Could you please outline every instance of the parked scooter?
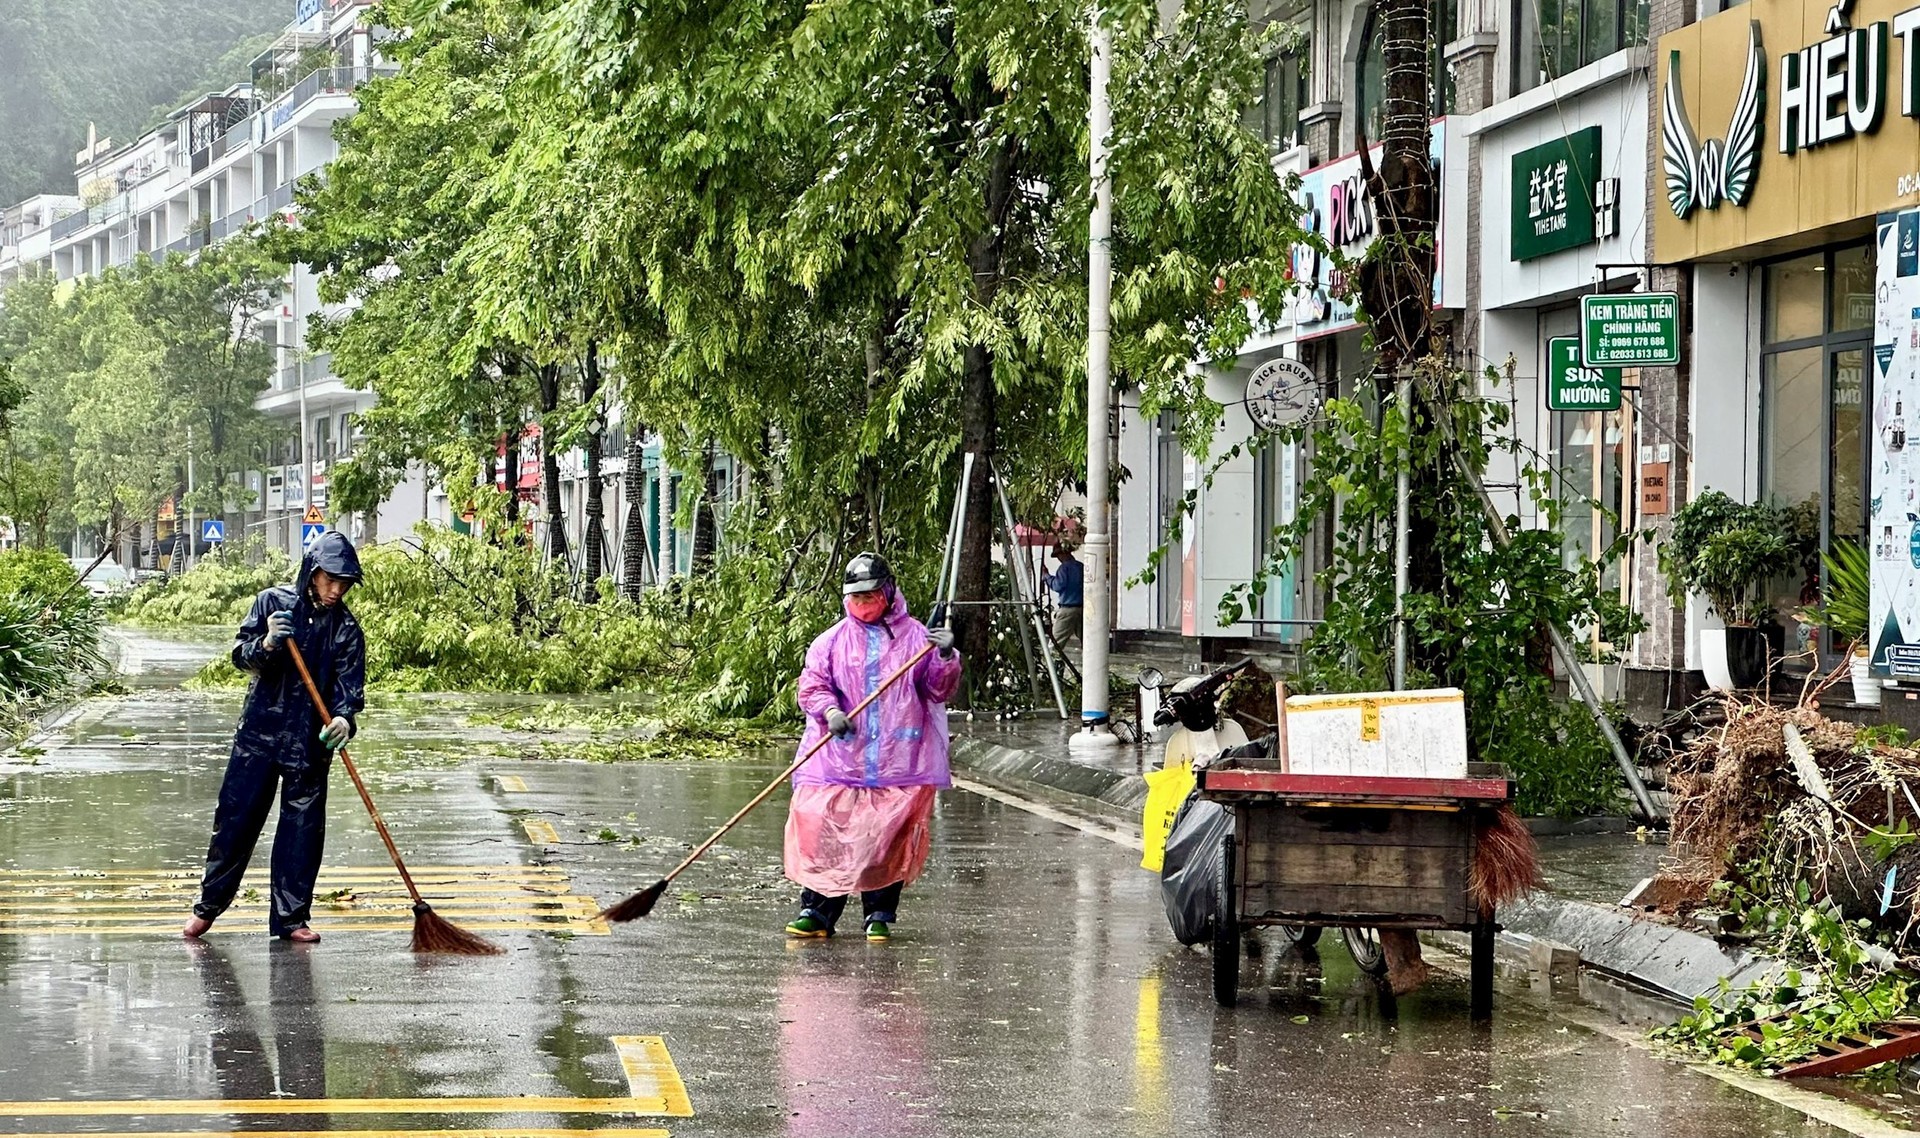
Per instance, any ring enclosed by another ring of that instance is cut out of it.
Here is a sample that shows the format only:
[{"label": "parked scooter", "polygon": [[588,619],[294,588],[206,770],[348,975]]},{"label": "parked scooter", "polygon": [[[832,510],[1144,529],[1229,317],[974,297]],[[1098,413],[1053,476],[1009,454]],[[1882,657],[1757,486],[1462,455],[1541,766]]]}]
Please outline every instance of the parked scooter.
[{"label": "parked scooter", "polygon": [[1144,691],[1154,692],[1158,703],[1151,716],[1158,737],[1160,728],[1174,727],[1167,739],[1161,767],[1171,768],[1183,763],[1204,765],[1226,749],[1248,743],[1248,736],[1236,721],[1219,716],[1218,697],[1226,685],[1252,665],[1250,657],[1202,677],[1188,677],[1166,690],[1164,675],[1152,667],[1142,667],[1137,680]]}]

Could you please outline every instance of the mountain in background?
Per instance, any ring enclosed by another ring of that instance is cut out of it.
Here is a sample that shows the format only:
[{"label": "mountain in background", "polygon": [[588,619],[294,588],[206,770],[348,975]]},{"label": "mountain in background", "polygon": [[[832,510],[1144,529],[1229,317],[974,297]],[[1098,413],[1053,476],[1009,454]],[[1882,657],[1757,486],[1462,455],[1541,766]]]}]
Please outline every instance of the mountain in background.
[{"label": "mountain in background", "polygon": [[73,155],[85,146],[88,121],[96,123],[100,135],[124,146],[193,94],[222,89],[248,77],[247,65],[293,17],[291,0],[0,0],[0,209],[39,193],[74,194]]}]

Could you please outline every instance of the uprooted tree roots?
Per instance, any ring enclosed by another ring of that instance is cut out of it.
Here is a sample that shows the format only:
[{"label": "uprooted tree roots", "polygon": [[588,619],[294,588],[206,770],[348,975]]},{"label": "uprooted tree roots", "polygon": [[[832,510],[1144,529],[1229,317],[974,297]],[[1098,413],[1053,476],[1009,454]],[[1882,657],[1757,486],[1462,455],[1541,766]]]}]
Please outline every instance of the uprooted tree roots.
[{"label": "uprooted tree roots", "polygon": [[[1799,896],[1804,882],[1806,901],[1835,900],[1846,917],[1881,917],[1880,890],[1887,868],[1896,869],[1894,893],[1883,924],[1904,930],[1914,924],[1920,872],[1920,851],[1913,843],[1920,826],[1920,751],[1876,741],[1853,725],[1826,718],[1813,709],[1728,702],[1723,725],[1703,732],[1675,757],[1670,774],[1673,855],[1663,870],[1667,896],[1700,903],[1715,882],[1739,878],[1746,889],[1783,898]],[[1796,773],[1787,739],[1790,726],[1805,743],[1818,775]]]},{"label": "uprooted tree roots", "polygon": [[1728,700],[1669,758],[1669,788],[1673,795],[1672,852],[1649,899],[1672,913],[1708,905],[1724,911],[1738,931],[1789,968],[1759,986],[1699,998],[1692,1014],[1658,1033],[1662,1039],[1726,1062],[1767,1070],[1787,1066],[1837,1039],[1855,1036],[1888,1019],[1914,1014],[1920,927],[1920,752],[1905,746],[1903,733],[1883,728],[1863,729],[1823,717],[1811,706],[1786,708]]}]

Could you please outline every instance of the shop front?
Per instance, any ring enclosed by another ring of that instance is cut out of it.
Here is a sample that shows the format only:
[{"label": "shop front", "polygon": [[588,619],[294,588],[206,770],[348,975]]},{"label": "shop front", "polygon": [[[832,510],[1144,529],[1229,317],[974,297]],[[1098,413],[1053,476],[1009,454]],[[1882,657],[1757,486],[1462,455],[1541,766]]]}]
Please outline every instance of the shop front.
[{"label": "shop front", "polygon": [[[1116,512],[1117,629],[1221,640],[1262,638],[1294,643],[1308,635],[1320,610],[1315,581],[1318,545],[1283,549],[1276,528],[1293,523],[1312,459],[1310,446],[1262,436],[1273,423],[1260,405],[1277,387],[1305,409],[1326,396],[1365,394],[1370,357],[1339,261],[1358,263],[1378,236],[1357,153],[1308,169],[1298,149],[1275,164],[1280,177],[1297,176],[1302,222],[1345,255],[1337,260],[1304,247],[1295,254],[1294,275],[1303,285],[1228,366],[1208,366],[1201,377],[1207,396],[1223,408],[1208,454],[1197,457],[1183,448],[1179,424],[1171,414],[1143,415],[1136,395],[1125,396],[1118,409],[1118,460],[1125,471]],[[1442,190],[1434,288],[1435,309],[1459,309],[1465,304],[1465,140],[1446,118],[1433,123],[1431,151]],[[1235,621],[1220,622],[1221,600],[1258,580]]]},{"label": "shop front", "polygon": [[[1562,506],[1556,522],[1569,565],[1583,563],[1636,524],[1639,505],[1632,474],[1640,448],[1668,446],[1656,423],[1638,415],[1629,389],[1639,386],[1637,370],[1584,368],[1578,352],[1580,295],[1632,287],[1645,252],[1647,82],[1636,49],[1612,55],[1534,95],[1499,103],[1462,124],[1472,140],[1480,187],[1478,259],[1479,363],[1501,376],[1482,393],[1510,404],[1513,452],[1496,452],[1489,480],[1503,498],[1502,507],[1530,524],[1540,523],[1518,465],[1530,464],[1553,472],[1552,492]],[[1600,629],[1583,630],[1603,685],[1615,693],[1624,677],[1617,665],[1629,645],[1609,643]],[[1618,562],[1609,566],[1604,584],[1632,606],[1634,577]]]},{"label": "shop front", "polygon": [[[1908,464],[1904,425],[1920,394],[1920,197],[1920,11],[1907,0],[1867,0],[1829,5],[1811,0],[1757,0],[1662,37],[1654,64],[1660,136],[1653,160],[1655,260],[1686,267],[1693,349],[1685,373],[1691,429],[1690,479],[1683,500],[1711,489],[1794,508],[1796,536],[1810,554],[1857,546],[1871,556],[1874,666],[1876,671],[1920,678],[1920,463]],[[1784,650],[1810,664],[1831,666],[1847,646],[1793,618],[1823,588],[1817,556],[1766,585]],[[1698,632],[1719,622],[1696,598],[1688,604],[1688,664],[1699,668]]]}]

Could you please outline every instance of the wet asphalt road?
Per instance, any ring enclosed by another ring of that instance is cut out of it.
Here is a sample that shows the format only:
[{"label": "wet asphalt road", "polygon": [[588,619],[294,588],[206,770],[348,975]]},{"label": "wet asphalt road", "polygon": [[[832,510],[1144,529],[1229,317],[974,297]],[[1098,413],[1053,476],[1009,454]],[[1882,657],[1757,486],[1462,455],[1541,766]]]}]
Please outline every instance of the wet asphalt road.
[{"label": "wet asphalt road", "polygon": [[[780,755],[708,764],[589,764],[518,759],[530,739],[466,725],[467,701],[434,696],[384,700],[365,717],[360,752],[374,794],[439,911],[509,950],[495,959],[427,959],[406,953],[406,919],[379,846],[342,772],[335,772],[318,947],[269,942],[261,906],[246,897],[197,948],[179,940],[239,697],[178,691],[177,681],[217,644],[131,638],[126,651],[135,691],[85,703],[36,745],[0,759],[0,1131],[63,1133],[297,1131],[545,1133],[661,1129],[676,1135],[1685,1135],[1699,1138],[1838,1134],[1800,1114],[1566,1021],[1519,986],[1505,985],[1491,1030],[1467,1025],[1465,982],[1449,973],[1394,1008],[1360,977],[1340,949],[1251,963],[1237,1010],[1211,1004],[1208,958],[1170,940],[1152,880],[1128,849],[1009,805],[956,790],[941,798],[930,872],[907,896],[894,942],[784,940],[793,890],[779,876],[779,799],[681,880],[648,921],[609,930],[591,912],[654,878],[778,770]],[[612,1097],[652,1112],[635,1116],[578,1104]]]}]

